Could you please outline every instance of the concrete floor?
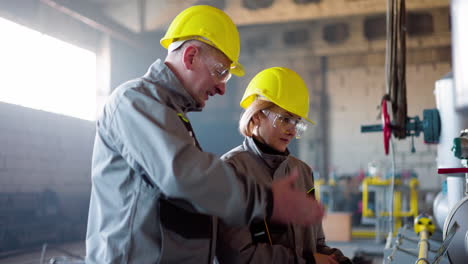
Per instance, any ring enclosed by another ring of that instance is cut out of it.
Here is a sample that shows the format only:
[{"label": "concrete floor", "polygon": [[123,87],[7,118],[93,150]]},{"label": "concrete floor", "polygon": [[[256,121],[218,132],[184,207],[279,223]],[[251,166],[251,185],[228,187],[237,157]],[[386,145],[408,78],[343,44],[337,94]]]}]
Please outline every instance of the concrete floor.
[{"label": "concrete floor", "polygon": [[[69,261],[77,260],[77,258],[69,257],[71,256],[85,257],[85,246],[83,242],[75,242],[73,243],[62,244],[57,246],[53,245],[47,245],[44,256],[42,256],[43,252],[41,248],[34,249],[28,252],[21,252],[11,253],[10,256],[0,256],[0,263],[8,264],[44,264],[55,263],[57,264],[62,263],[60,257],[62,258],[68,256]],[[350,242],[328,242],[328,246],[339,248],[344,254],[350,258],[352,258],[361,252],[364,253],[366,259],[372,260],[372,264],[383,264],[383,249],[384,245],[376,243],[374,239],[370,240],[354,240]],[[57,262],[51,262],[50,258],[55,258]],[[66,262],[69,263],[80,263],[78,262]],[[44,261],[41,263],[41,257]]]},{"label": "concrete floor", "polygon": [[[58,245],[45,245],[45,251],[43,246],[42,248],[32,249],[27,252],[11,252],[7,254],[3,254],[0,258],[0,263],[5,264],[53,264],[51,263],[57,264],[61,263],[61,260],[78,260],[74,257],[79,257],[83,258],[85,255],[85,246],[83,242],[75,242]],[[57,261],[50,261],[53,257]],[[76,262],[66,262],[71,264]]]}]

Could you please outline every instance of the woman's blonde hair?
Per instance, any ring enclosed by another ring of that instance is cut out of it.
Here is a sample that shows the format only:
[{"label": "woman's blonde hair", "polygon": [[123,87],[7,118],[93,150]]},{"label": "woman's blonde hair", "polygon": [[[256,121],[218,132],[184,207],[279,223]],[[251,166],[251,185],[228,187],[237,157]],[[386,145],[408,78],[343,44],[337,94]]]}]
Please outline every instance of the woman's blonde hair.
[{"label": "woman's blonde hair", "polygon": [[262,110],[271,108],[271,107],[275,106],[275,104],[269,101],[263,100],[258,98],[253,102],[252,102],[250,106],[247,108],[245,110],[242,114],[239,123],[239,130],[241,134],[248,137],[252,137],[254,128],[255,128],[254,124],[252,119],[254,115]]}]

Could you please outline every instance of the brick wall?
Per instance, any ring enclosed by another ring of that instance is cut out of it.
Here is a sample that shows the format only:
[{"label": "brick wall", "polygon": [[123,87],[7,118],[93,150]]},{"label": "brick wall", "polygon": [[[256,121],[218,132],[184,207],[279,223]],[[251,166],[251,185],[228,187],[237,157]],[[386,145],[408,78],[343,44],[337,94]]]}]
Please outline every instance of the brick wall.
[{"label": "brick wall", "polygon": [[46,187],[66,196],[77,195],[89,196],[90,186],[90,175],[92,148],[95,130],[95,126],[92,122],[5,103],[0,103],[0,192],[42,192]]}]

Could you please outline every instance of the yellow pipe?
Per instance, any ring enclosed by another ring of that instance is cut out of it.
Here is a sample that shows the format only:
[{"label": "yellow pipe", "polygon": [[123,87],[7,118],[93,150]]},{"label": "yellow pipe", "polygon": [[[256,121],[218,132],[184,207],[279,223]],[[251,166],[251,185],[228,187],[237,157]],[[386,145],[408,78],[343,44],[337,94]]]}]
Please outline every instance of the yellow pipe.
[{"label": "yellow pipe", "polygon": [[351,235],[355,238],[374,238],[375,236],[375,231],[369,230],[370,231],[364,230],[352,230]]},{"label": "yellow pipe", "polygon": [[394,194],[394,199],[393,218],[395,219],[394,226],[394,230],[398,230],[402,225],[401,216],[400,217],[401,209],[401,199],[402,195],[400,191],[395,191]]},{"label": "yellow pipe", "polygon": [[[417,217],[418,213],[418,190],[417,192],[418,180],[414,178],[410,180],[410,211],[401,212],[401,193],[398,193],[399,197],[394,197],[395,201],[394,205],[398,206],[398,208],[393,208],[394,214],[393,212],[394,217],[400,218],[403,217],[411,217],[409,216]],[[369,203],[369,195],[368,186],[371,185],[379,185],[377,186],[390,185],[392,180],[382,180],[378,178],[374,177],[368,177],[363,180],[362,185],[362,200],[363,204],[362,215],[364,217],[375,217],[374,212],[368,207]],[[391,214],[388,212],[380,212],[380,216],[388,216]],[[403,184],[400,179],[395,179],[395,185]],[[401,224],[401,218],[399,221],[399,227]]]},{"label": "yellow pipe", "polygon": [[428,241],[429,235],[427,230],[425,229],[421,231],[420,230],[419,237],[420,235],[419,248],[419,252],[418,259],[416,262],[416,264],[429,264],[428,259],[427,261],[428,252],[429,244],[428,246]]},{"label": "yellow pipe", "polygon": [[417,217],[418,213],[418,193],[417,189],[418,185],[418,180],[414,178],[410,180],[410,211],[412,212],[412,216],[415,218]]},{"label": "yellow pipe", "polygon": [[[351,232],[351,236],[354,238],[375,238],[376,234],[376,232],[372,230],[366,231],[368,230],[352,230]],[[398,232],[398,230],[394,230],[393,235],[394,236],[396,236]]]},{"label": "yellow pipe", "polygon": [[[384,180],[382,180],[378,178],[374,177],[369,177],[371,178],[365,178],[364,180],[370,185],[389,185],[391,184],[391,180],[390,179]],[[395,181],[395,185],[401,185],[401,183],[402,183],[400,179],[396,179]]]},{"label": "yellow pipe", "polygon": [[[399,210],[394,210],[394,216],[397,217],[408,217],[412,216],[416,218],[418,214],[418,190],[417,192],[418,180],[416,179],[411,179],[409,184],[410,186],[410,209],[409,211],[401,212],[401,206]],[[389,216],[389,212],[381,212],[380,215],[383,216]],[[401,194],[400,195],[400,200],[396,201],[394,200],[396,204],[401,204]]]},{"label": "yellow pipe", "polygon": [[[408,211],[410,212],[394,212],[394,214],[392,214],[396,217],[406,217],[413,216],[413,215],[412,211]],[[388,216],[390,215],[389,212],[382,212],[381,211],[380,216]]]},{"label": "yellow pipe", "polygon": [[362,209],[362,216],[365,217],[374,217],[374,215],[373,211],[368,208],[368,183],[370,179],[371,178],[365,178],[362,183],[362,197],[363,199],[362,204],[363,208]]},{"label": "yellow pipe", "polygon": [[418,245],[419,251],[418,258],[414,264],[429,264],[428,258],[429,244],[429,237],[434,233],[435,229],[434,222],[431,217],[423,214],[414,219],[414,229],[415,233],[419,235],[419,241]]}]

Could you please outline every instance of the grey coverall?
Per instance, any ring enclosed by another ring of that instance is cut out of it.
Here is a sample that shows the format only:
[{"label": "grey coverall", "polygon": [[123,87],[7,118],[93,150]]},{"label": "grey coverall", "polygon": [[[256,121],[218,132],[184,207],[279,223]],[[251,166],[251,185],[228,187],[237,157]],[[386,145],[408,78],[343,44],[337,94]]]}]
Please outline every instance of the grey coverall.
[{"label": "grey coverall", "polygon": [[[270,223],[267,218],[268,231],[271,235],[272,245],[270,245],[265,226],[265,222],[261,219],[253,222],[248,226],[239,228],[230,226],[220,221],[218,229],[217,258],[220,264],[267,263],[315,263],[313,253],[320,253],[328,255],[333,254],[341,256],[340,263],[347,263],[348,259],[337,249],[328,247],[325,243],[325,238],[321,224],[304,227],[293,225],[285,225]],[[297,168],[301,176],[297,179],[295,188],[306,192],[314,186],[313,177],[311,169],[307,164],[290,155],[288,151],[284,154],[266,154],[251,137],[246,137],[243,144],[223,155],[222,159],[232,165],[238,173],[256,178],[259,183],[270,184],[275,179],[283,178],[290,173],[293,168]]]},{"label": "grey coverall", "polygon": [[257,184],[244,175],[236,175],[231,167],[211,154],[202,152],[197,143],[186,116],[187,112],[201,110],[170,69],[158,59],[143,77],[124,83],[113,91],[98,120],[92,163],[92,185],[86,242],[87,253],[86,264],[103,263],[212,263],[215,252],[216,226],[213,221],[213,215],[231,224],[246,224],[255,218],[271,217],[272,195],[270,187]]}]

